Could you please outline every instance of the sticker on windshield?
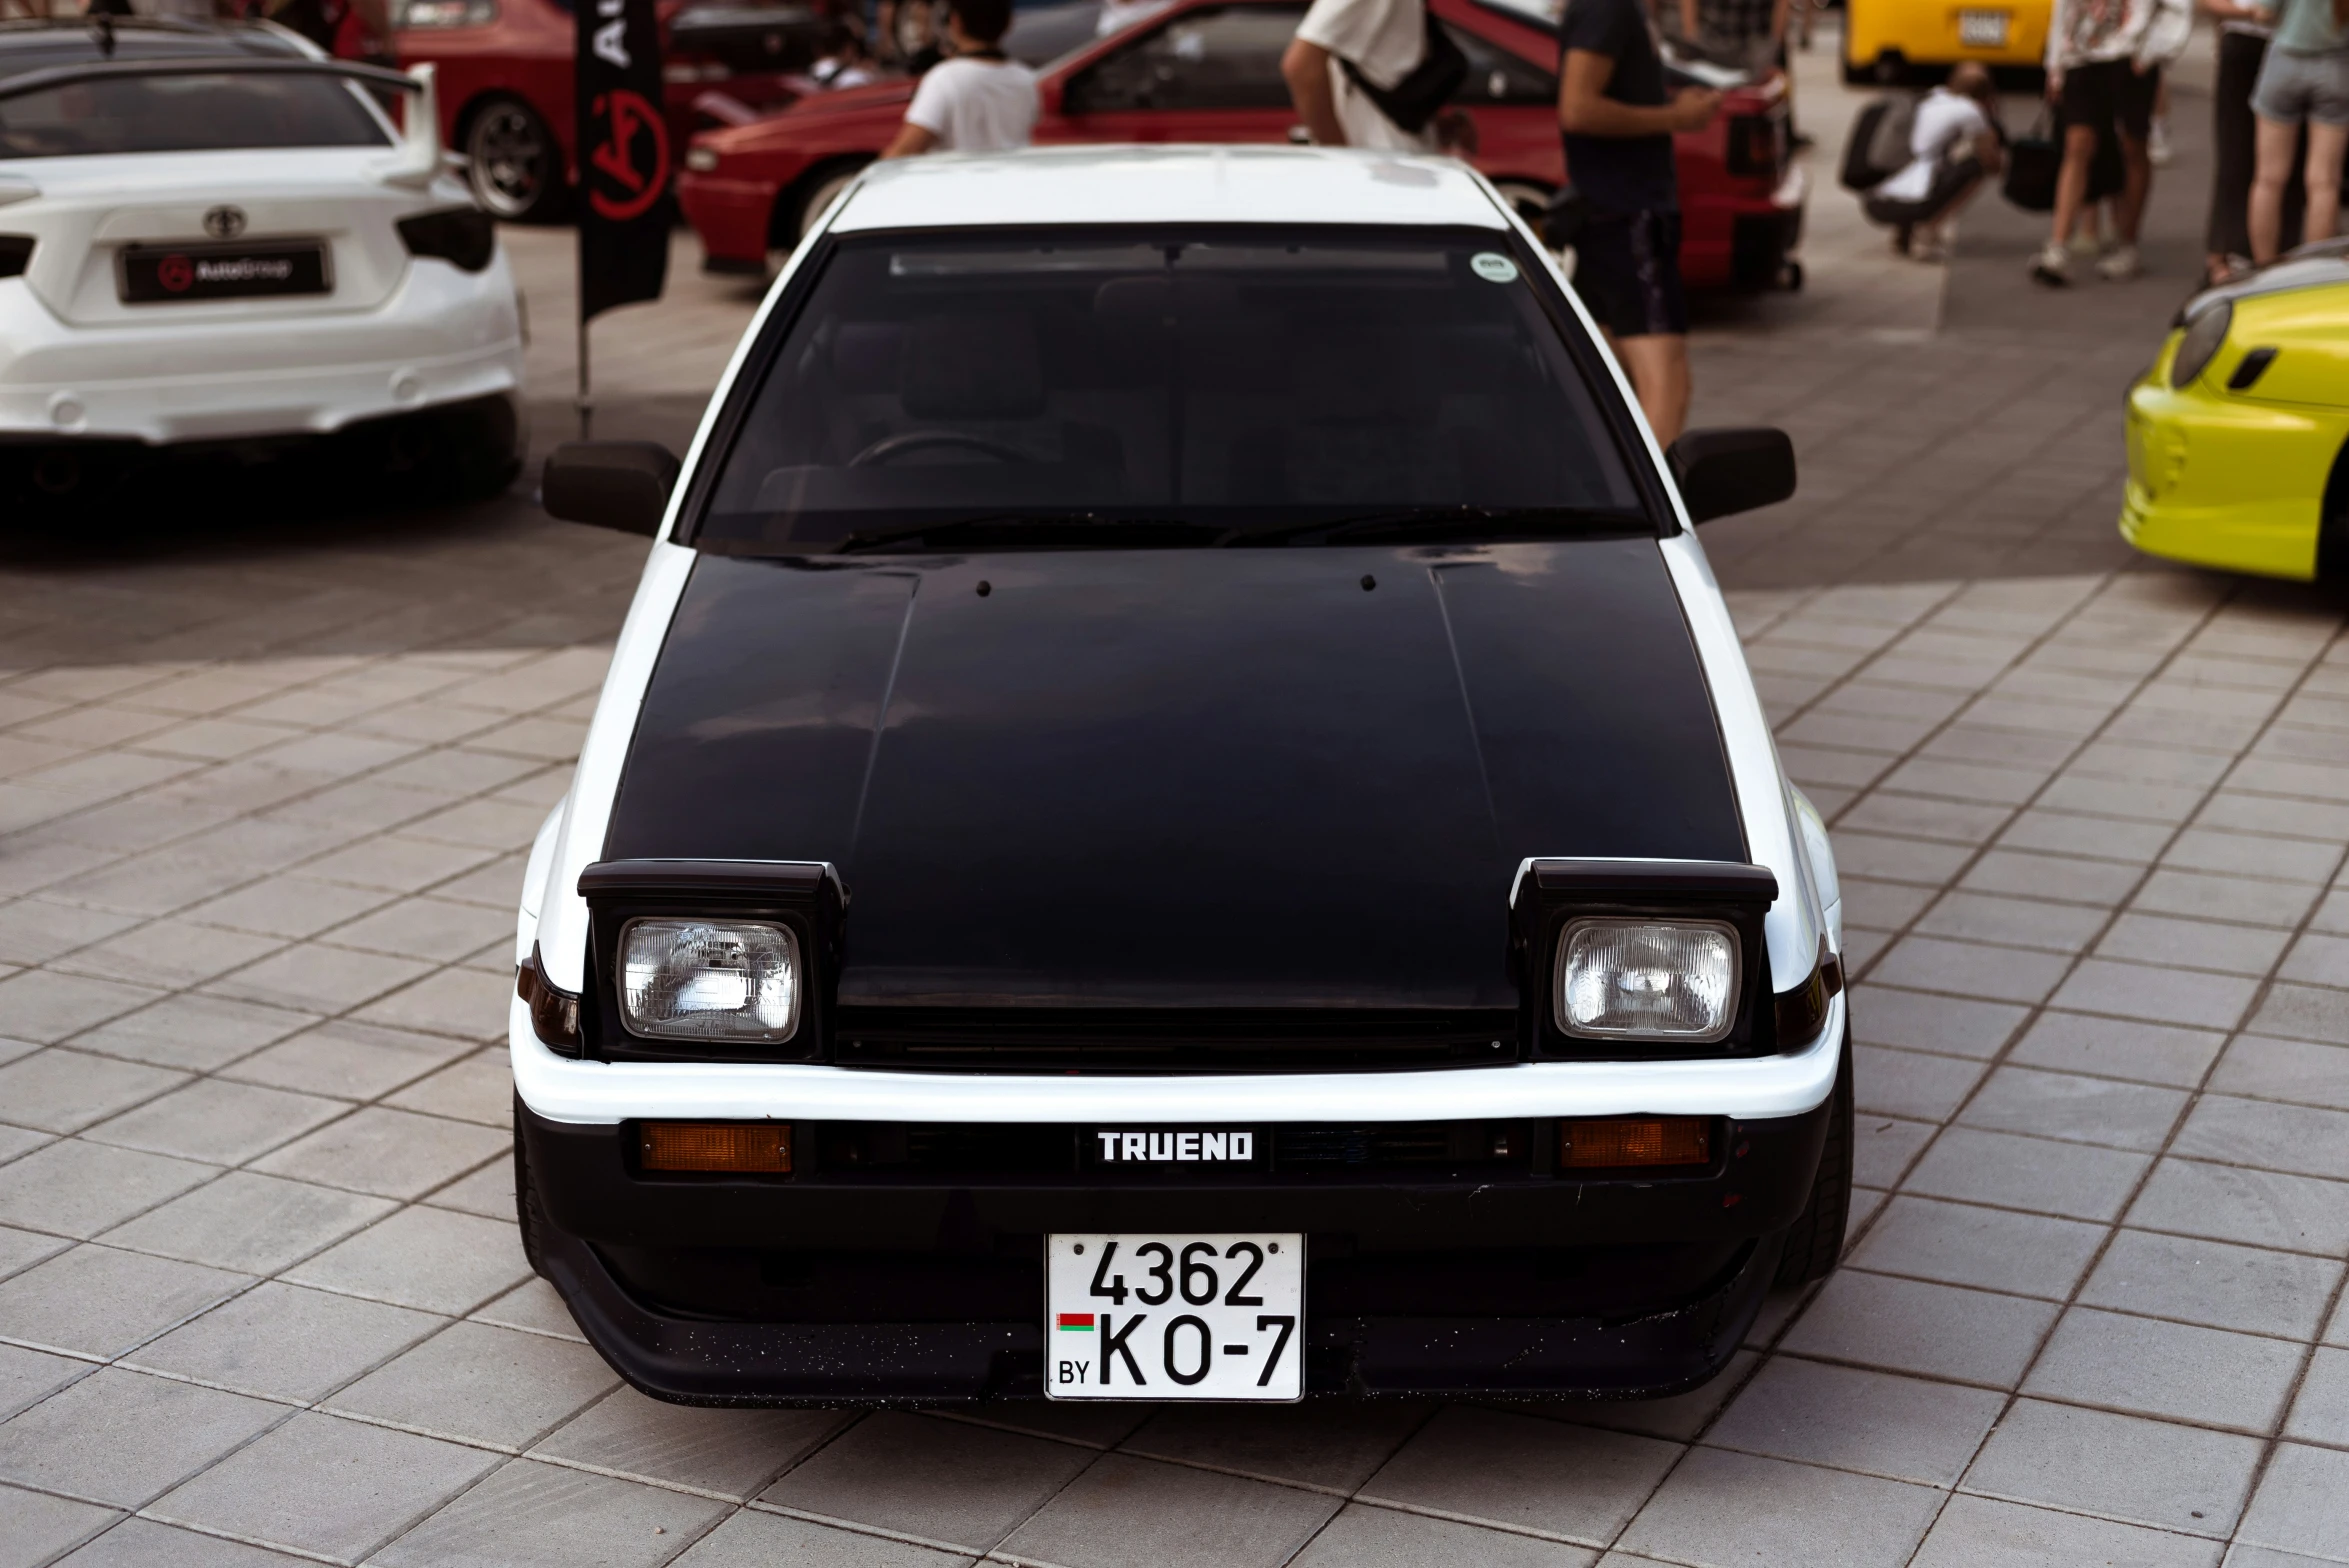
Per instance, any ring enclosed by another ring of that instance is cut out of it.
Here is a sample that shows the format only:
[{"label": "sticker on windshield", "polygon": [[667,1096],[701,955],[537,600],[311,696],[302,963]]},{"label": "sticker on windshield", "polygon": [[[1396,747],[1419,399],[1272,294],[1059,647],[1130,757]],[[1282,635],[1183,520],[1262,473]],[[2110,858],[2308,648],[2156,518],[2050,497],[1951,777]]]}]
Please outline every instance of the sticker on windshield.
[{"label": "sticker on windshield", "polygon": [[1473,255],[1470,263],[1472,270],[1483,279],[1496,283],[1508,283],[1518,279],[1520,269],[1510,258],[1499,253],[1483,252]]}]

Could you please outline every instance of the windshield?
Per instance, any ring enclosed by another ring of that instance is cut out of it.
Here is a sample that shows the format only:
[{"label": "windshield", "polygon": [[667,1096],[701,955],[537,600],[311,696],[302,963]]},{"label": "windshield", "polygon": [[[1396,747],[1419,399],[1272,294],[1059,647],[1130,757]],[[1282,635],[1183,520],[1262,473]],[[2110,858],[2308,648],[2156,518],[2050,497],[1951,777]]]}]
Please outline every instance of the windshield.
[{"label": "windshield", "polygon": [[1542,513],[1550,529],[1649,526],[1585,381],[1501,235],[1225,232],[1214,234],[1099,232],[995,239],[968,234],[848,240],[833,253],[768,366],[724,461],[696,543],[739,551],[821,548],[927,524],[1000,518],[1162,523],[1223,526],[1268,537],[1286,525],[1413,511]]},{"label": "windshield", "polygon": [[332,78],[223,72],[213,74],[134,76],[80,81],[0,99],[0,159],[270,148],[387,146],[391,140],[351,86]]}]

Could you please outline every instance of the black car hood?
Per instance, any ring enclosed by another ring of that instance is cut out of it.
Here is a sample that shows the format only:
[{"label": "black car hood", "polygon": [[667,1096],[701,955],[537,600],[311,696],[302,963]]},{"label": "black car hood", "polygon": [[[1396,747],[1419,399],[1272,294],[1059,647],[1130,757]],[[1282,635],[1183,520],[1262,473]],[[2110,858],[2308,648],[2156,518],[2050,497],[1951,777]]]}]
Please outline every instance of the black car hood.
[{"label": "black car hood", "polygon": [[1532,855],[1745,860],[1744,841],[1705,680],[1655,542],[1623,539],[1445,549],[1270,548],[777,561],[705,556],[695,566],[647,693],[608,829],[605,856],[830,860],[850,890],[842,1003],[1041,1006],[1483,1008],[1516,1005],[1505,957],[1508,894],[1519,862]]}]

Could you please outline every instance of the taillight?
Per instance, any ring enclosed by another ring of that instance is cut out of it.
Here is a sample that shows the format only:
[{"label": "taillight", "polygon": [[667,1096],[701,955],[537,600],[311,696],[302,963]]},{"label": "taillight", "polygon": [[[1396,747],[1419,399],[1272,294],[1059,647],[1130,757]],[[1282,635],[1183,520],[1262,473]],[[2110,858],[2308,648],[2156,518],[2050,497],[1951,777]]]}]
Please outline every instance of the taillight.
[{"label": "taillight", "polygon": [[1778,114],[1733,115],[1727,122],[1726,167],[1732,176],[1776,178],[1785,155],[1783,120]]},{"label": "taillight", "polygon": [[466,272],[484,271],[494,257],[495,225],[486,213],[470,207],[432,211],[401,219],[396,226],[405,246],[412,255],[446,260]]}]

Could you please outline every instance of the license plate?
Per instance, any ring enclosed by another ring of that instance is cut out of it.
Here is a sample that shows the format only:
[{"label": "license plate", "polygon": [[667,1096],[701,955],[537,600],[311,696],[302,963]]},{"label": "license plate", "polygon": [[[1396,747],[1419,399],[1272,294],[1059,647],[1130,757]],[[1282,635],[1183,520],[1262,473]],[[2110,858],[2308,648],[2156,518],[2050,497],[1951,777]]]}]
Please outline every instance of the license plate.
[{"label": "license plate", "polygon": [[331,291],[325,247],[316,241],[251,245],[140,245],[126,248],[121,254],[120,295],[124,302],[138,304],[322,294]]},{"label": "license plate", "polygon": [[1295,1401],[1302,1397],[1302,1301],[1304,1245],[1300,1234],[1055,1234],[1049,1237],[1046,1315],[1046,1393],[1056,1399]]},{"label": "license plate", "polygon": [[2011,14],[2002,11],[1964,10],[1959,13],[1959,39],[1962,46],[1977,48],[2003,48],[2007,45]]}]

